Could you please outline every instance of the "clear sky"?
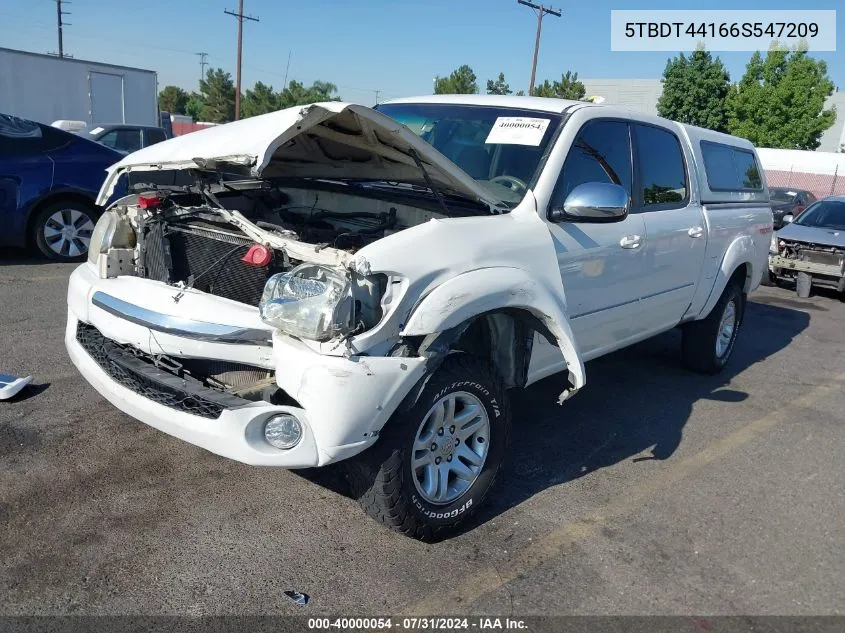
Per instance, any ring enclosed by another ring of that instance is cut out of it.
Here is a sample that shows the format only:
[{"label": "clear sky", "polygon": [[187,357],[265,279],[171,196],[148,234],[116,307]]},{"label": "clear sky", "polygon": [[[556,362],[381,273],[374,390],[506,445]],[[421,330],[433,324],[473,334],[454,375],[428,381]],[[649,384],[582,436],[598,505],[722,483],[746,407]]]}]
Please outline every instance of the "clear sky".
[{"label": "clear sky", "polygon": [[[289,77],[307,83],[319,79],[337,84],[344,100],[372,104],[379,89],[382,99],[431,92],[435,75],[446,75],[464,62],[474,68],[481,89],[502,70],[513,90],[528,88],[536,22],[533,11],[514,0],[245,0],[245,13],[259,17],[261,21],[244,23],[243,90],[260,80],[279,89],[283,84],[287,60],[291,54]],[[207,51],[210,65],[235,73],[237,21],[223,10],[236,8],[237,0],[71,0],[64,39],[65,51],[79,58],[157,70],[161,87],[172,84],[195,90],[200,73],[198,51]],[[610,9],[837,9],[838,52],[812,54],[827,61],[830,77],[845,91],[845,2],[841,0],[710,0],[705,6],[691,0],[653,0],[634,2],[623,0],[566,0],[552,5],[563,10],[563,18],[545,17],[537,80],[553,79],[570,69],[583,78],[660,78],[669,53],[610,52]],[[57,50],[55,3],[51,0],[0,0],[0,46],[40,52]],[[734,80],[738,80],[751,53],[719,53]]]}]

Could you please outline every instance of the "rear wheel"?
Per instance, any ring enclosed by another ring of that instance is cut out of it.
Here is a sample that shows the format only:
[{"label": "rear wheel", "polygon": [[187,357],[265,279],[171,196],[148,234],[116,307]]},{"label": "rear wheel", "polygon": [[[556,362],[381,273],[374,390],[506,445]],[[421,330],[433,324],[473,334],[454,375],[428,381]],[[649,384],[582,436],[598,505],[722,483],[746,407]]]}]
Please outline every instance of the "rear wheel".
[{"label": "rear wheel", "polygon": [[421,540],[432,540],[443,537],[454,531],[469,518],[482,503],[492,486],[504,456],[510,427],[510,411],[504,386],[486,363],[467,354],[451,355],[429,380],[416,402],[409,408],[401,407],[385,428],[377,445],[348,462],[348,475],[353,492],[368,514],[391,529]]},{"label": "rear wheel", "polygon": [[743,317],[745,304],[745,297],[739,284],[730,282],[717,303],[705,319],[686,324],[683,329],[682,350],[684,364],[692,370],[708,374],[718,374],[727,363],[733,349]]},{"label": "rear wheel", "polygon": [[34,219],[32,227],[34,242],[43,255],[56,261],[81,261],[86,258],[90,241],[98,216],[92,208],[75,201],[61,201],[47,206],[39,211]]}]

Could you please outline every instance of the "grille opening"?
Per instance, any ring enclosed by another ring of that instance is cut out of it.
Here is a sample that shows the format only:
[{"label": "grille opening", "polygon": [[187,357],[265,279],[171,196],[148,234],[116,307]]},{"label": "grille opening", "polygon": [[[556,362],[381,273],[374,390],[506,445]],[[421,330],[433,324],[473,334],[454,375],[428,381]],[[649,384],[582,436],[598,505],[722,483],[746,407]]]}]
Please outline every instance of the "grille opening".
[{"label": "grille opening", "polygon": [[89,356],[115,381],[141,396],[170,408],[208,419],[218,419],[224,410],[240,407],[249,404],[251,400],[208,387],[203,381],[180,369],[181,362],[167,357],[153,357],[127,345],[122,345],[105,337],[96,327],[82,322],[77,322],[76,339]]},{"label": "grille opening", "polygon": [[144,228],[141,235],[141,253],[142,263],[139,269],[139,275],[145,278],[171,283],[184,282],[201,291],[250,305],[258,305],[266,282],[271,275],[285,270],[283,258],[276,255],[267,266],[260,267],[244,263],[241,259],[256,242],[247,237],[208,223],[198,224],[172,223],[162,221],[152,223]]}]

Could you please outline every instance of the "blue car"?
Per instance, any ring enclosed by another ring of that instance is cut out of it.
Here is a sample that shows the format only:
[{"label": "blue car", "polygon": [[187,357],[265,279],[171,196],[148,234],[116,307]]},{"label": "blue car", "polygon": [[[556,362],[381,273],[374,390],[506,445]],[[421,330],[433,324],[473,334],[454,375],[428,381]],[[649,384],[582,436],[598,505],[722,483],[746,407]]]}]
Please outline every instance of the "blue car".
[{"label": "blue car", "polygon": [[105,169],[124,157],[120,153],[97,143],[53,127],[0,113],[0,248],[11,246],[34,246],[48,258],[60,261],[79,261],[85,259],[94,226],[101,212],[94,202],[106,174]]}]

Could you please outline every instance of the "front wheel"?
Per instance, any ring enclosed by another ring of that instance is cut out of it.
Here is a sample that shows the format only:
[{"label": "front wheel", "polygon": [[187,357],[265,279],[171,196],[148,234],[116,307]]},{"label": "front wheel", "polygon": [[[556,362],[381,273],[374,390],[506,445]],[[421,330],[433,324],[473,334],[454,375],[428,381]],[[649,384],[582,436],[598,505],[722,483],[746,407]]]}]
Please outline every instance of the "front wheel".
[{"label": "front wheel", "polygon": [[446,359],[441,367],[433,374],[415,403],[409,407],[401,406],[386,426],[377,444],[348,463],[348,476],[354,494],[368,514],[391,529],[421,540],[429,541],[444,537],[464,523],[482,503],[492,486],[504,456],[510,428],[510,409],[504,386],[487,363],[468,355],[456,354]]},{"label": "front wheel", "polygon": [[745,305],[745,297],[739,284],[729,283],[719,300],[705,319],[688,323],[683,327],[682,348],[684,364],[692,370],[708,374],[717,374],[723,369],[731,355],[743,317]]}]

